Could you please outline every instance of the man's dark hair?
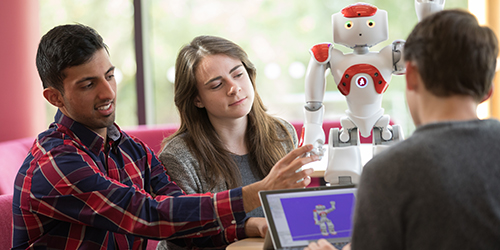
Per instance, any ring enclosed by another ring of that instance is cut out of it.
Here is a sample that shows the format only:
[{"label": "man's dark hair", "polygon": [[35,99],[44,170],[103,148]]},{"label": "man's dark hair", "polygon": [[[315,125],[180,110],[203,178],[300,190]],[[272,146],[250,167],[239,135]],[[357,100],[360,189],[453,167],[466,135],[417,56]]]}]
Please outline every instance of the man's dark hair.
[{"label": "man's dark hair", "polygon": [[445,10],[436,13],[424,19],[413,29],[406,42],[404,52],[405,60],[412,62],[416,65],[427,90],[437,96],[445,97],[453,95],[466,95],[474,97],[476,101],[482,100],[487,94],[491,87],[495,72],[498,49],[498,41],[493,31],[487,27],[480,26],[474,16],[467,12],[459,10]]},{"label": "man's dark hair", "polygon": [[66,68],[83,64],[89,61],[95,53],[97,51],[104,48],[107,52],[107,47],[104,43],[102,38],[93,28],[79,24],[74,24],[70,25],[63,25],[55,27],[45,34],[42,38],[39,44],[36,59],[36,65],[44,88],[52,87],[64,94],[63,83],[65,76],[63,72]]}]

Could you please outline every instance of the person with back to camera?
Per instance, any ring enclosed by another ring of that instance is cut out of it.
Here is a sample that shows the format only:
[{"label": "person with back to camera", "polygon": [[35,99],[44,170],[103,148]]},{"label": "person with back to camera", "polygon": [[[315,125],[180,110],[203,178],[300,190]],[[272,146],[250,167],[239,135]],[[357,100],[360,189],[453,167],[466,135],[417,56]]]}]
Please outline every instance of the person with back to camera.
[{"label": "person with back to camera", "polygon": [[[417,128],[411,137],[376,156],[365,165],[361,178],[357,197],[352,244],[353,249],[500,249],[500,162],[498,155],[500,148],[500,121],[493,119],[479,120],[476,113],[477,105],[490,97],[498,52],[498,39],[490,28],[479,25],[475,17],[467,12],[459,10],[445,10],[427,17],[416,26],[407,39],[404,52],[406,63],[406,88],[407,102],[414,122]],[[323,240],[310,244],[308,249],[334,249],[328,242]]]},{"label": "person with back to camera", "polygon": [[[159,158],[174,182],[187,193],[219,192],[243,185],[247,185],[263,179],[277,162],[297,145],[297,137],[294,127],[286,121],[267,114],[263,103],[256,90],[256,69],[243,49],[231,41],[217,36],[198,36],[180,50],[176,61],[175,88],[175,103],[179,111],[181,123],[178,131],[164,140],[164,146]],[[183,239],[159,242],[158,249],[175,249],[196,247],[213,247],[224,248],[228,243],[221,238],[218,243],[212,238]],[[264,217],[262,209],[258,208],[246,214],[250,217]],[[261,220],[266,225],[265,218],[252,218]]]},{"label": "person with back to camera", "polygon": [[260,235],[261,224],[246,218],[246,213],[261,205],[257,194],[259,190],[305,187],[310,183],[312,169],[296,170],[315,159],[299,156],[312,149],[311,145],[296,149],[281,159],[264,179],[246,186],[215,193],[185,195],[181,189],[171,181],[163,166],[148,146],[138,139],[127,135],[114,123],[116,103],[116,84],[113,65],[110,61],[107,48],[99,34],[92,28],[82,25],[62,25],[54,28],[41,38],[37,54],[37,67],[44,87],[43,95],[50,103],[58,108],[54,121],[47,130],[38,135],[16,177],[13,200],[13,249],[146,249],[148,239],[212,236],[219,239],[219,232],[223,232],[228,241]]}]

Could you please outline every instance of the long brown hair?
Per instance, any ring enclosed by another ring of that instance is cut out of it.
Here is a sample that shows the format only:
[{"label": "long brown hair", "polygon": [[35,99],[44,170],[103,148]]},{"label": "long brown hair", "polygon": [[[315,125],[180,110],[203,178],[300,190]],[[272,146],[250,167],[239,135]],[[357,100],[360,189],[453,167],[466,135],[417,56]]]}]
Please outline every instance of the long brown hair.
[{"label": "long brown hair", "polygon": [[[208,55],[223,54],[241,61],[248,73],[255,92],[254,103],[248,115],[248,123],[245,138],[247,147],[249,151],[249,158],[251,163],[257,166],[257,172],[261,178],[265,177],[277,161],[287,154],[282,142],[286,144],[289,148],[293,148],[292,136],[280,121],[266,113],[266,109],[255,88],[256,68],[250,61],[244,50],[236,44],[226,39],[212,36],[198,36],[180,50],[176,61],[175,74],[175,95],[174,100],[180,115],[180,128],[172,135],[164,139],[162,143],[162,148],[174,137],[184,134],[183,138],[198,161],[203,174],[208,177],[210,188],[214,188],[221,180],[225,181],[228,188],[234,188],[240,186],[242,182],[238,168],[230,153],[223,144],[209,120],[206,109],[196,107],[194,103],[195,98],[198,94],[195,72],[202,58]],[[280,128],[286,136],[282,138],[277,137]]]}]

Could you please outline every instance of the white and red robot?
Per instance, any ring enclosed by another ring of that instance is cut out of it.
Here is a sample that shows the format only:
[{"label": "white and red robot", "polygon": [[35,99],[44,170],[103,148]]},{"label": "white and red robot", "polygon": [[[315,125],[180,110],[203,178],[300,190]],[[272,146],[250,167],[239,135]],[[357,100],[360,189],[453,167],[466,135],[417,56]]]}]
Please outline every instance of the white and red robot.
[{"label": "white and red robot", "polygon": [[[363,3],[357,3],[346,7],[339,12],[332,15],[333,42],[353,49],[352,53],[345,54],[334,47],[332,43],[323,43],[313,46],[310,51],[312,56],[308,65],[305,82],[306,104],[304,108],[305,118],[302,136],[302,144],[313,144],[314,148],[310,153],[323,156],[324,152],[325,133],[322,128],[324,110],[323,101],[326,85],[325,73],[329,68],[339,90],[346,98],[348,109],[345,116],[340,119],[341,129],[331,129],[329,136],[328,155],[328,164],[325,174],[325,181],[333,184],[358,183],[362,168],[359,144],[359,133],[364,137],[369,137],[373,129],[373,154],[377,154],[391,143],[404,139],[399,125],[389,125],[390,117],[384,114],[384,110],[381,106],[382,100],[382,95],[386,90],[393,74],[405,74],[405,68],[403,54],[404,40],[397,40],[376,52],[368,50],[373,46],[388,39],[388,25],[387,12],[369,4]],[[415,0],[415,7],[419,19],[443,8],[445,0]]]},{"label": "white and red robot", "polygon": [[[335,210],[335,202],[331,200],[330,204],[332,208],[326,209],[325,205],[321,205],[321,204],[317,205],[313,211],[314,218],[315,224],[320,226],[321,234],[324,236],[328,236],[330,232],[331,235],[336,235],[337,233],[334,229],[334,225],[330,219],[327,216],[329,213]],[[327,232],[327,228],[328,226],[328,230]]]}]

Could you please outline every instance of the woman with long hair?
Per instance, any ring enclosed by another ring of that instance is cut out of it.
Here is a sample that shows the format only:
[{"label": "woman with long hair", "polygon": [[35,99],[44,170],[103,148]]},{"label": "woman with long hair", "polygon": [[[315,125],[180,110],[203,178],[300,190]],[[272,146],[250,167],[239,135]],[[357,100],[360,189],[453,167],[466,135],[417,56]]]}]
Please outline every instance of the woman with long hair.
[{"label": "woman with long hair", "polygon": [[[211,36],[198,36],[181,49],[176,60],[175,75],[175,95],[174,99],[180,115],[180,128],[172,135],[164,139],[159,157],[171,178],[187,193],[196,193],[217,192],[256,182],[264,178],[276,163],[297,146],[297,135],[292,125],[285,120],[269,115],[255,88],[256,70],[243,49],[235,43],[223,38]],[[228,243],[221,235],[221,242],[205,242],[203,238],[199,239],[168,241],[168,249],[174,249],[180,246],[189,247],[193,244],[199,247],[225,247]],[[250,217],[264,217],[263,211],[260,207],[246,214]],[[166,241],[160,243],[158,249],[165,249]]]}]

